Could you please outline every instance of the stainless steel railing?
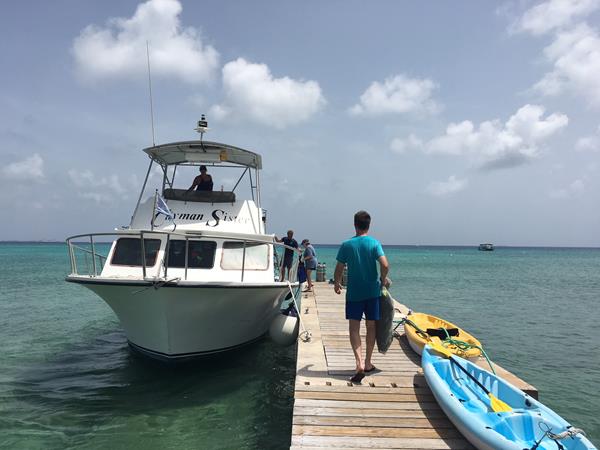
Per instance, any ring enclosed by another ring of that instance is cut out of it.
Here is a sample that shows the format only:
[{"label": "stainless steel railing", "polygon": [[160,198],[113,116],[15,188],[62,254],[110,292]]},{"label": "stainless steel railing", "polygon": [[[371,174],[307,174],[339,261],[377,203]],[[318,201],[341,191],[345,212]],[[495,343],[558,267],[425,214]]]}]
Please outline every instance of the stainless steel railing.
[{"label": "stainless steel railing", "polygon": [[[278,248],[288,249],[300,256],[300,250],[274,241],[270,241],[245,237],[230,236],[223,234],[170,232],[166,231],[132,231],[124,230],[119,232],[82,234],[69,237],[66,239],[71,267],[71,275],[80,276],[88,276],[92,278],[99,276],[102,272],[108,257],[96,252],[99,237],[115,236],[120,237],[136,237],[140,239],[141,266],[141,276],[146,280],[148,270],[144,240],[149,236],[166,235],[164,246],[163,257],[160,261],[156,275],[152,280],[161,279],[166,280],[168,274],[169,246],[172,236],[177,236],[185,239],[185,255],[184,280],[188,280],[189,258],[189,239],[199,240],[206,239],[217,239],[225,241],[241,241],[243,245],[240,281],[244,282],[244,277],[247,270],[246,265],[246,248],[249,243],[257,243],[267,245],[272,249],[273,254],[268,253],[269,260],[274,259],[274,277],[278,277],[279,281],[283,281],[283,274],[276,272],[281,271],[281,267],[276,258]],[[86,258],[87,274],[79,273],[76,251],[82,251]],[[290,273],[291,283],[297,282],[297,275],[299,258],[294,258]],[[81,246],[77,239],[89,239],[89,249]],[[87,255],[91,256],[92,264],[91,269],[87,263]],[[163,247],[162,241],[159,250]],[[102,244],[109,244],[107,241]]]}]

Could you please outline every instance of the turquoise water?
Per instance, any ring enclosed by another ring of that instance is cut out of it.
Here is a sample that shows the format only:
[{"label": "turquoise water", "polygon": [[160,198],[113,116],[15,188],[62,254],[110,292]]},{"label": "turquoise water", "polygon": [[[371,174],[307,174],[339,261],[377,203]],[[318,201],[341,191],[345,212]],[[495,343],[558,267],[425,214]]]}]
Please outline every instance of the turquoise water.
[{"label": "turquoise water", "polygon": [[[166,367],[138,357],[129,351],[126,340],[112,311],[88,289],[63,282],[69,268],[66,247],[61,244],[0,244],[0,342],[0,447],[13,449],[50,448],[217,448],[280,449],[290,445],[295,348],[279,348],[266,340],[237,352],[179,367]],[[554,249],[502,248],[490,253],[468,248],[385,248],[392,265],[392,295],[415,310],[430,312],[456,322],[480,338],[494,359],[540,389],[540,399],[578,427],[584,428],[595,443],[600,442],[600,365],[600,309],[600,249]],[[317,246],[319,259],[326,262],[331,277],[336,248]]]}]

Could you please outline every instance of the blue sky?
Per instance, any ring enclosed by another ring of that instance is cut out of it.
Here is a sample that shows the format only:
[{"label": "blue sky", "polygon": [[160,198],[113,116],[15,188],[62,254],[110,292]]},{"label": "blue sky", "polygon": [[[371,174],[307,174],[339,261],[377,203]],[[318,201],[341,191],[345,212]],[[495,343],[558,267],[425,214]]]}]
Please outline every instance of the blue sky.
[{"label": "blue sky", "polygon": [[[373,215],[372,233],[386,244],[441,244],[474,245],[487,241],[502,245],[600,246],[600,0],[423,2],[380,1],[369,5],[356,1],[302,2],[204,2],[153,0],[145,2],[14,2],[5,4],[0,19],[0,205],[5,214],[0,226],[0,240],[61,240],[72,234],[110,230],[129,222],[148,162],[141,149],[151,144],[145,46],[150,41],[157,143],[197,138],[192,128],[203,112],[212,126],[207,138],[251,149],[263,154],[263,205],[269,212],[269,231],[280,234],[289,228],[317,243],[335,243],[352,234],[352,213],[363,208]],[[213,173],[217,185],[231,183],[230,174]]]}]

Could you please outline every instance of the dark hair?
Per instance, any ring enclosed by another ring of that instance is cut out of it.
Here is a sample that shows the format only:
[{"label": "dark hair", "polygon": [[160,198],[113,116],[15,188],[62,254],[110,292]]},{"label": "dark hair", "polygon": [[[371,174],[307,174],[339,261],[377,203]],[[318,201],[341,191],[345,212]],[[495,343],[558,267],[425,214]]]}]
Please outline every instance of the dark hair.
[{"label": "dark hair", "polygon": [[205,170],[203,171],[207,171],[207,167],[205,165],[201,165],[199,169],[200,171]]},{"label": "dark hair", "polygon": [[367,212],[363,210],[357,212],[354,216],[354,224],[357,229],[364,231],[368,230],[370,226],[371,221],[371,217],[368,212]]}]

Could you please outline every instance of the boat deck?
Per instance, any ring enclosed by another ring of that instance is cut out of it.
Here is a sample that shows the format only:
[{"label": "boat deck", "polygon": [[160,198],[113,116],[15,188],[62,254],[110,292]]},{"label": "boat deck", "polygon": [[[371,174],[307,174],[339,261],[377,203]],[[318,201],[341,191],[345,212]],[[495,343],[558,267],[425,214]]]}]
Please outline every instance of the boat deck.
[{"label": "boat deck", "polygon": [[[386,449],[469,449],[473,448],[462,436],[440,409],[426,383],[420,364],[420,357],[413,352],[407,343],[402,326],[398,328],[402,338],[394,340],[390,349],[385,355],[374,352],[373,363],[381,372],[365,377],[360,385],[350,383],[348,379],[354,374],[355,362],[348,338],[348,324],[344,315],[344,296],[335,294],[331,285],[324,283],[315,283],[314,293],[304,294],[300,312],[304,325],[313,335],[309,342],[298,341],[291,449],[312,449],[329,448],[360,449],[365,448]],[[535,388],[502,368],[496,366],[497,373],[537,399],[537,392]],[[405,315],[407,307],[398,303],[397,308]],[[363,349],[365,329],[362,325]]]}]

